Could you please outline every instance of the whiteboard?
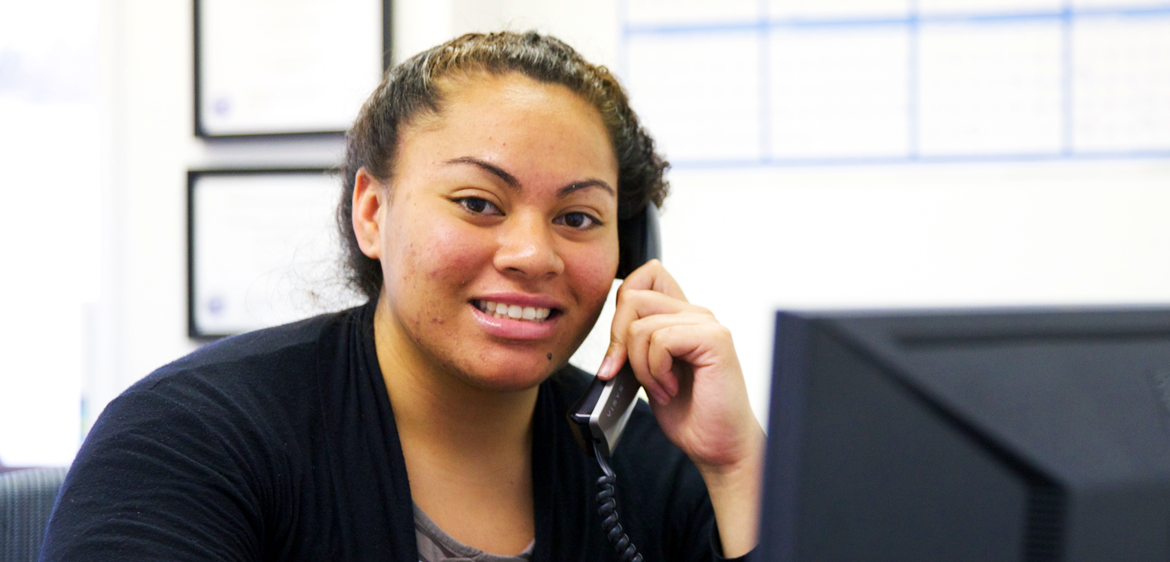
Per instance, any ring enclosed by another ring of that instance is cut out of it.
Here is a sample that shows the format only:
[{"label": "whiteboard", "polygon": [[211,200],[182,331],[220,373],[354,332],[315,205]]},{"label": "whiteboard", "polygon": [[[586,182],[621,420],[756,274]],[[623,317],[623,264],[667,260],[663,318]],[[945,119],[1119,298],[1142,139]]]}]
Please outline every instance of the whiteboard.
[{"label": "whiteboard", "polygon": [[195,66],[196,134],[204,137],[335,132],[347,131],[364,101],[380,81],[390,45],[388,31],[384,24],[390,9],[388,0],[299,0],[293,3],[270,0],[195,0]]},{"label": "whiteboard", "polygon": [[344,284],[342,267],[344,258],[334,217],[340,191],[340,178],[322,169],[295,169],[291,170],[218,170],[189,172],[188,300],[190,337],[197,338],[221,337],[281,324],[356,305],[363,301]]},{"label": "whiteboard", "polygon": [[632,104],[675,167],[719,168],[749,166],[1043,160],[1170,157],[1170,2],[1093,0],[732,0],[723,2],[628,0],[625,7],[619,70],[630,91]]}]

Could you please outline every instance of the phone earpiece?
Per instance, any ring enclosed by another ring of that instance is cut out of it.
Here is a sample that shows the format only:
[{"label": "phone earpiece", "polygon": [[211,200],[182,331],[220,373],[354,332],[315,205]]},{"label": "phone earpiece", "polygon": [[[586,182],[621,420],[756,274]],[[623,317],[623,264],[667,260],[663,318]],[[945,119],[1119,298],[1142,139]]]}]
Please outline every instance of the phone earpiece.
[{"label": "phone earpiece", "polygon": [[619,265],[616,278],[623,279],[643,264],[652,259],[661,259],[661,250],[660,233],[657,207],[653,202],[649,202],[644,211],[628,219],[619,222]]}]

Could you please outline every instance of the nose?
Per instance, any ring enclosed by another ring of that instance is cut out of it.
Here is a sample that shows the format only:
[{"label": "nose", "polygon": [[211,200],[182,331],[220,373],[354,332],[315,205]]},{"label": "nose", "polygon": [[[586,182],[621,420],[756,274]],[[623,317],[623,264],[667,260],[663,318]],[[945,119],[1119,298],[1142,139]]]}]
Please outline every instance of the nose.
[{"label": "nose", "polygon": [[539,213],[513,213],[507,222],[499,227],[499,244],[494,259],[494,265],[500,271],[510,275],[533,279],[548,276],[556,276],[564,271],[564,263],[555,246],[555,234],[550,223]]}]

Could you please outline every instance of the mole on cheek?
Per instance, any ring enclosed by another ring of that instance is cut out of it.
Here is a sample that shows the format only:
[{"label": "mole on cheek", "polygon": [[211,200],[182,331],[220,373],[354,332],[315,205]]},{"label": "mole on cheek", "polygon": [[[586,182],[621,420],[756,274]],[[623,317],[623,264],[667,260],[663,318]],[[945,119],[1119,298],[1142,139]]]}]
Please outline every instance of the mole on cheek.
[{"label": "mole on cheek", "polygon": [[547,358],[550,362],[552,360],[553,356],[553,355],[551,352],[547,354]]}]

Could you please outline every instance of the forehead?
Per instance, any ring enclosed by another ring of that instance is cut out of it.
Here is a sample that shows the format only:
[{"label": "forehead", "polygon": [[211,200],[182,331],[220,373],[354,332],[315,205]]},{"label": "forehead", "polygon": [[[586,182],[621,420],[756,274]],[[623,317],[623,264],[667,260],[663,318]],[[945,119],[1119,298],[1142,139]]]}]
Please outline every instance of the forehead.
[{"label": "forehead", "polygon": [[420,150],[434,157],[442,153],[446,158],[472,156],[507,167],[530,167],[545,164],[547,168],[577,169],[583,173],[617,177],[616,157],[607,131],[598,110],[582,97],[563,85],[540,82],[517,73],[499,75],[477,73],[443,78],[437,85],[443,95],[439,113],[423,115],[410,123],[400,132],[398,156],[409,160]]}]

